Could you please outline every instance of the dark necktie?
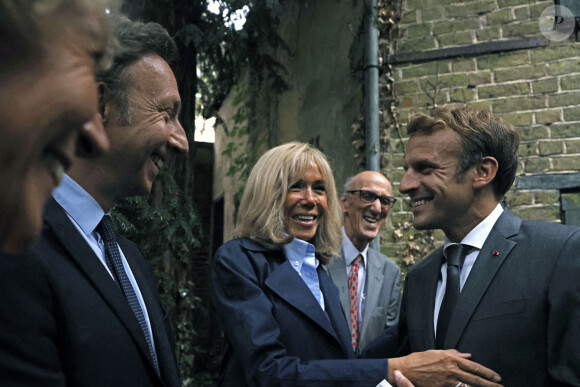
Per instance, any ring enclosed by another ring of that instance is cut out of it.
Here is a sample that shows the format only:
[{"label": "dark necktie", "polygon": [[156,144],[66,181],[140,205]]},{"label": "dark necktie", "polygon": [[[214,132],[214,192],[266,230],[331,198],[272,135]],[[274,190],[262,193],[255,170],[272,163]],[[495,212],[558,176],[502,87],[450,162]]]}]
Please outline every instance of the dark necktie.
[{"label": "dark necktie", "polygon": [[101,235],[104,242],[105,248],[107,265],[111,271],[123,293],[141,328],[145,337],[155,369],[159,374],[157,358],[153,346],[152,341],[144,315],[143,311],[140,305],[134,289],[125,271],[119,250],[112,221],[110,215],[105,215],[95,230]]},{"label": "dark necktie", "polygon": [[351,272],[349,279],[350,312],[351,321],[351,335],[353,350],[356,352],[359,336],[358,308],[358,271],[359,271],[362,258],[363,257],[359,254],[352,263]]},{"label": "dark necktie", "polygon": [[440,309],[437,322],[436,341],[436,349],[442,349],[452,313],[460,293],[460,278],[461,268],[465,259],[466,253],[470,246],[457,244],[448,247],[445,252],[447,263],[447,280],[445,294]]}]

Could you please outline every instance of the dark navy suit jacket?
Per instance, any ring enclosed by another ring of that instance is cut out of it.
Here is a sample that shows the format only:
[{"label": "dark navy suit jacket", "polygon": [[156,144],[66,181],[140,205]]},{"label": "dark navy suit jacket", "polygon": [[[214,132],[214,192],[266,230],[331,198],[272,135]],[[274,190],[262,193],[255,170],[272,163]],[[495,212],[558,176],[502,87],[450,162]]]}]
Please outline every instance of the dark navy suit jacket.
[{"label": "dark navy suit jacket", "polygon": [[162,310],[155,284],[143,252],[136,244],[119,236],[119,244],[132,270],[146,304],[156,347],[161,377],[155,371],[143,333],[123,294],[94,253],[56,201],[50,200],[45,212],[45,226],[41,240],[30,252],[20,257],[0,256],[0,386],[73,386],[78,387],[99,386],[166,386],[177,387],[181,385],[168,328],[168,322]]},{"label": "dark navy suit jacket", "polygon": [[289,387],[310,386],[376,386],[387,374],[387,359],[356,359],[352,349],[348,326],[341,308],[338,291],[320,264],[318,271],[320,287],[324,296],[326,313],[322,309],[300,276],[291,266],[283,251],[270,249],[248,239],[235,239],[226,243],[217,252],[212,266],[213,303],[219,319],[223,325],[226,343],[221,373],[220,386],[259,386],[268,387],[285,386]]},{"label": "dark navy suit jacket", "polygon": [[[463,288],[450,321],[444,347],[472,354],[472,360],[494,370],[502,376],[502,384],[508,387],[535,387],[580,386],[580,228],[551,223],[522,220],[505,209],[485,242]],[[443,259],[441,248],[411,268],[406,277],[399,324],[402,343],[401,355],[435,348],[433,321],[435,292]],[[380,339],[368,345],[380,349]]]}]

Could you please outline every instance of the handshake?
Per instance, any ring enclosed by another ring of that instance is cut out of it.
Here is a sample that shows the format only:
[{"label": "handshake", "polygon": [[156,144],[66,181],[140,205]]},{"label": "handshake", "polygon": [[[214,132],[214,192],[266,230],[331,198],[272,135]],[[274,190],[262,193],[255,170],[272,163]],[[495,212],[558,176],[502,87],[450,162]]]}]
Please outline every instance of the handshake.
[{"label": "handshake", "polygon": [[479,364],[469,360],[472,355],[452,350],[432,350],[414,353],[403,357],[389,359],[389,379],[394,382],[395,386],[391,385],[387,380],[383,380],[377,387],[412,387],[431,386],[476,387],[498,387],[501,377],[493,371]]}]

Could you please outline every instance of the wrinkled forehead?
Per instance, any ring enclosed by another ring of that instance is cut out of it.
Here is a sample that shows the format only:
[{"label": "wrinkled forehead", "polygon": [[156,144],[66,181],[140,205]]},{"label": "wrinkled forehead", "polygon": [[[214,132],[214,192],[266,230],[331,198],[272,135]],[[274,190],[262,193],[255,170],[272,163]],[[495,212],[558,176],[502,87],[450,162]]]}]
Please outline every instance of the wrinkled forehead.
[{"label": "wrinkled forehead", "polygon": [[382,174],[378,173],[367,173],[360,176],[355,177],[350,185],[349,189],[354,190],[360,189],[365,190],[369,190],[381,194],[386,194],[390,195],[392,192],[392,186],[390,182]]}]

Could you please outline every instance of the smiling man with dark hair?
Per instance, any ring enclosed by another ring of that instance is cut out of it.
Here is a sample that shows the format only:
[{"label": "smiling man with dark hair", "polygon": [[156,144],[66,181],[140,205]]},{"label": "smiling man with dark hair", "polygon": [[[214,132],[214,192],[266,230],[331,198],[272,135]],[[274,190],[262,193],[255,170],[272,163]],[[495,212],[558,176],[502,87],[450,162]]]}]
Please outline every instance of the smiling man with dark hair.
[{"label": "smiling man with dark hair", "polygon": [[[401,354],[432,349],[454,349],[472,354],[472,360],[497,371],[507,387],[580,386],[580,255],[580,228],[552,223],[522,220],[499,203],[513,183],[517,167],[518,135],[514,127],[491,113],[462,106],[444,106],[433,109],[429,115],[417,114],[410,121],[407,130],[410,137],[405,154],[405,173],[400,184],[401,193],[409,195],[413,213],[413,226],[417,229],[442,229],[446,235],[444,245],[410,269],[406,277],[399,324],[399,338],[403,344]],[[457,386],[468,381],[459,379]]]}]

